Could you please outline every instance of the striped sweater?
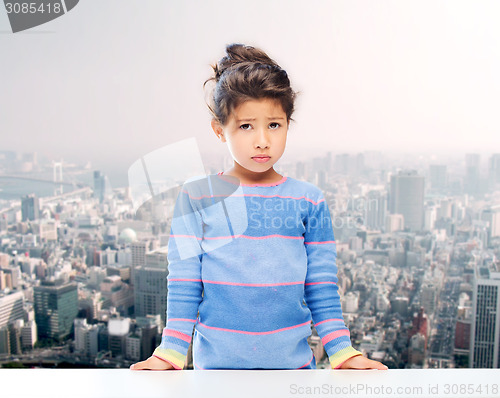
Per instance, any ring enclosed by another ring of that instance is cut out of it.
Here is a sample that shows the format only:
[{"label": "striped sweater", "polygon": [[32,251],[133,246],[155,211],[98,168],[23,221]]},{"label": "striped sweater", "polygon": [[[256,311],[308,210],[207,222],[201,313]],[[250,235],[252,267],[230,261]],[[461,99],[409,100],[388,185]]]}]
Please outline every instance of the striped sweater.
[{"label": "striped sweater", "polygon": [[186,181],[180,192],[175,206],[168,248],[168,272],[167,322],[163,332],[161,344],[155,349],[153,355],[170,363],[177,369],[184,369],[188,347],[193,337],[193,369],[316,369],[316,362],[306,339],[311,335],[311,319],[320,337],[334,369],[353,356],[362,354],[351,346],[350,335],[343,318],[337,284],[336,248],[329,209],[321,190],[312,184],[285,176],[280,181],[269,184],[240,184],[238,180],[220,173]]}]

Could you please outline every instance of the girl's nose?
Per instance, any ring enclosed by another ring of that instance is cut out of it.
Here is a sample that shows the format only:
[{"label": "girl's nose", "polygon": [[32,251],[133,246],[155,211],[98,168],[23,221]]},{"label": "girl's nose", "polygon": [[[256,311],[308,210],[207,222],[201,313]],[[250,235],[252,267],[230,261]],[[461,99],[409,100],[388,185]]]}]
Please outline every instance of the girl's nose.
[{"label": "girl's nose", "polygon": [[256,146],[262,148],[267,148],[269,145],[269,140],[268,133],[264,130],[266,129],[259,129],[258,131],[257,129],[256,140]]}]

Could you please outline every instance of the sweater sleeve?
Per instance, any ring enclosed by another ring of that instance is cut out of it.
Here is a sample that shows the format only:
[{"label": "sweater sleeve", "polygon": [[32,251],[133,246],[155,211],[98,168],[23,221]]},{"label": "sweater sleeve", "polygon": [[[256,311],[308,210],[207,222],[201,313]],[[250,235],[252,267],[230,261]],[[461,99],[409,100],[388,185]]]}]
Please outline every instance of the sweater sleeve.
[{"label": "sweater sleeve", "polygon": [[306,231],[304,235],[308,262],[308,266],[305,283],[305,301],[311,312],[313,321],[328,356],[332,368],[337,369],[348,359],[362,353],[354,349],[351,344],[349,331],[343,317],[337,283],[338,279],[336,262],[337,254],[331,218],[328,206],[321,193],[316,204],[312,204],[306,224]]},{"label": "sweater sleeve", "polygon": [[187,351],[191,342],[193,328],[196,322],[199,305],[202,299],[203,284],[201,278],[201,267],[202,249],[200,244],[203,234],[203,226],[200,214],[192,205],[190,196],[184,185],[178,196],[175,206],[172,220],[171,231],[168,243],[168,274],[167,279],[168,283],[167,306],[167,319],[166,326],[163,330],[161,343],[154,351],[152,355],[170,363],[176,369],[184,369]]}]

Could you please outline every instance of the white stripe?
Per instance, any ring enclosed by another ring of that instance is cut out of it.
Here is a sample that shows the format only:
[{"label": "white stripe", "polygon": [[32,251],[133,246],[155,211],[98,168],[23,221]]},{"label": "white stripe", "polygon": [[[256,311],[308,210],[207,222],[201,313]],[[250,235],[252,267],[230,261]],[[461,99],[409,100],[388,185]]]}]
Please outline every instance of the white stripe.
[{"label": "white stripe", "polygon": [[65,0],[61,0],[62,5],[64,12],[65,15],[67,12],[66,3],[65,5]]}]

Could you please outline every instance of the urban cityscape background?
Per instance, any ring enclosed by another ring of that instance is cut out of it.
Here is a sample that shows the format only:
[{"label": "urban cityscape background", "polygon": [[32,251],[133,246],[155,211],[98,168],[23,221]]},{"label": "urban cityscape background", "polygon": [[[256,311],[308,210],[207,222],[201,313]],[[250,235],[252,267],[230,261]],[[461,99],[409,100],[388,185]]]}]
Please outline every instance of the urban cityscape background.
[{"label": "urban cityscape background", "polygon": [[[444,161],[435,156],[415,155],[397,159],[379,151],[344,153],[329,151],[309,160],[276,164],[276,170],[283,175],[314,183],[323,191],[330,209],[336,241],[339,284],[344,318],[350,330],[353,346],[370,358],[383,362],[391,368],[498,368],[500,348],[500,153],[465,153]],[[146,202],[134,213],[128,184],[113,187],[104,171],[58,159],[50,159],[33,152],[25,153],[0,150],[0,363],[2,367],[90,367],[121,368],[149,357],[160,342],[166,316],[168,263],[167,254],[171,217],[178,191],[173,189]],[[329,366],[319,335],[311,323],[310,345],[320,369]],[[223,171],[232,166],[232,159],[227,155],[205,163],[207,175]],[[187,368],[192,369],[192,358],[188,355]]]}]

